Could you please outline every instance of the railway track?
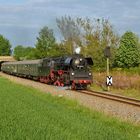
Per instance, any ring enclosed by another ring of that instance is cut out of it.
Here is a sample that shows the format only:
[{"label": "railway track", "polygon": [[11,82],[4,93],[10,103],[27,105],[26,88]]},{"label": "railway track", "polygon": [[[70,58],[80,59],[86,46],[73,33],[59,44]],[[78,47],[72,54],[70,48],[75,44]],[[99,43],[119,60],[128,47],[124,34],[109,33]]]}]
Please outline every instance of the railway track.
[{"label": "railway track", "polygon": [[135,106],[140,107],[140,100],[136,99],[123,96],[110,93],[106,92],[102,92],[87,90],[79,90],[77,91],[83,94],[86,94],[92,96],[94,96],[107,99],[123,103]]},{"label": "railway track", "polygon": [[35,89],[39,89],[41,91],[45,93],[52,93],[52,95],[61,95],[67,97],[71,99],[78,100],[79,103],[85,106],[94,110],[98,110],[99,111],[104,112],[109,115],[120,118],[123,120],[127,120],[131,122],[133,122],[137,124],[140,123],[140,100],[138,100],[131,98],[126,97],[118,95],[116,95],[104,92],[90,91],[82,90],[78,91],[70,90],[69,89],[65,90],[59,89],[53,86],[51,86],[41,83],[30,80],[17,77],[10,75],[5,74],[0,72],[0,76],[4,77],[12,81],[22,85],[34,87]]},{"label": "railway track", "polygon": [[[131,98],[124,96],[114,94],[106,92],[101,92],[89,90],[78,90],[75,92],[80,92],[82,94],[86,94],[92,96],[94,96],[106,99],[115,101],[131,105],[135,106],[140,107],[140,100],[132,98]],[[0,75],[7,75],[5,74],[4,74],[0,72]]]}]

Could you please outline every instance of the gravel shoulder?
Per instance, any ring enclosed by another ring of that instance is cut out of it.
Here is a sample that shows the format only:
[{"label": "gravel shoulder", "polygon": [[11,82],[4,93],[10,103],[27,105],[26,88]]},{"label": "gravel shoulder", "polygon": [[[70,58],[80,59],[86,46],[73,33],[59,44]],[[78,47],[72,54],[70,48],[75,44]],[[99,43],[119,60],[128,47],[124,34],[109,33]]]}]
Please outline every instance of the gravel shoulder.
[{"label": "gravel shoulder", "polygon": [[106,99],[105,99],[98,97],[81,94],[78,92],[74,91],[66,90],[63,88],[52,86],[46,85],[46,84],[31,80],[17,77],[0,72],[0,76],[4,77],[8,79],[13,82],[27,86],[35,88],[45,93],[50,93],[53,95],[57,95],[55,96],[70,98],[78,101],[80,104],[85,106],[93,110],[99,111],[105,113],[106,115],[118,117],[119,119],[131,122],[138,124],[140,124],[140,107],[135,107],[131,105],[127,105],[122,103],[120,103]]}]

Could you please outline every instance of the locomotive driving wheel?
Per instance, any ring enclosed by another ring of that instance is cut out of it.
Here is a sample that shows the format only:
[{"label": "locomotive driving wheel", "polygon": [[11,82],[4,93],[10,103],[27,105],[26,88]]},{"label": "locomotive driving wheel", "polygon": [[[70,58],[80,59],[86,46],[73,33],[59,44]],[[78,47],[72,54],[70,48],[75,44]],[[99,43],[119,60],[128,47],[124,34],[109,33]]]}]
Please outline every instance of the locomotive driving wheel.
[{"label": "locomotive driving wheel", "polygon": [[71,86],[71,89],[74,90],[76,89],[76,84],[73,82]]}]

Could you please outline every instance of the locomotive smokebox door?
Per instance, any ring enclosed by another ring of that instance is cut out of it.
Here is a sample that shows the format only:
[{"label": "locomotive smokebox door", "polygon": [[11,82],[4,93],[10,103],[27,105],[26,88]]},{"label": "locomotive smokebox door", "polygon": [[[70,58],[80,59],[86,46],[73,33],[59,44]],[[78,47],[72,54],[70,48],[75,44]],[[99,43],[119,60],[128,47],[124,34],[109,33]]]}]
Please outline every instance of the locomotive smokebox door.
[{"label": "locomotive smokebox door", "polygon": [[110,57],[111,57],[110,47],[109,46],[105,48],[104,53],[105,57],[109,58]]}]

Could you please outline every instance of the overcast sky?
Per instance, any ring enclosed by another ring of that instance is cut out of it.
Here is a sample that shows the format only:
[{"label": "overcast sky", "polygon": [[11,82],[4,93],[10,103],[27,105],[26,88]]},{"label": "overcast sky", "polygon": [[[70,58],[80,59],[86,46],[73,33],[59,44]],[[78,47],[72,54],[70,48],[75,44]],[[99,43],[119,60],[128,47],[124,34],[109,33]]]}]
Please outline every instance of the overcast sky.
[{"label": "overcast sky", "polygon": [[20,44],[23,45],[30,46],[34,46],[39,31],[42,27],[46,25],[54,30],[57,38],[61,39],[58,35],[58,30],[56,24],[56,17],[60,17],[62,16],[69,15],[73,17],[77,17],[102,18],[109,19],[109,20],[114,27],[116,31],[120,34],[124,33],[125,31],[130,30],[134,32],[138,35],[140,35],[140,0],[0,0],[0,34],[4,35],[5,37],[9,39],[13,46],[13,47]]}]

